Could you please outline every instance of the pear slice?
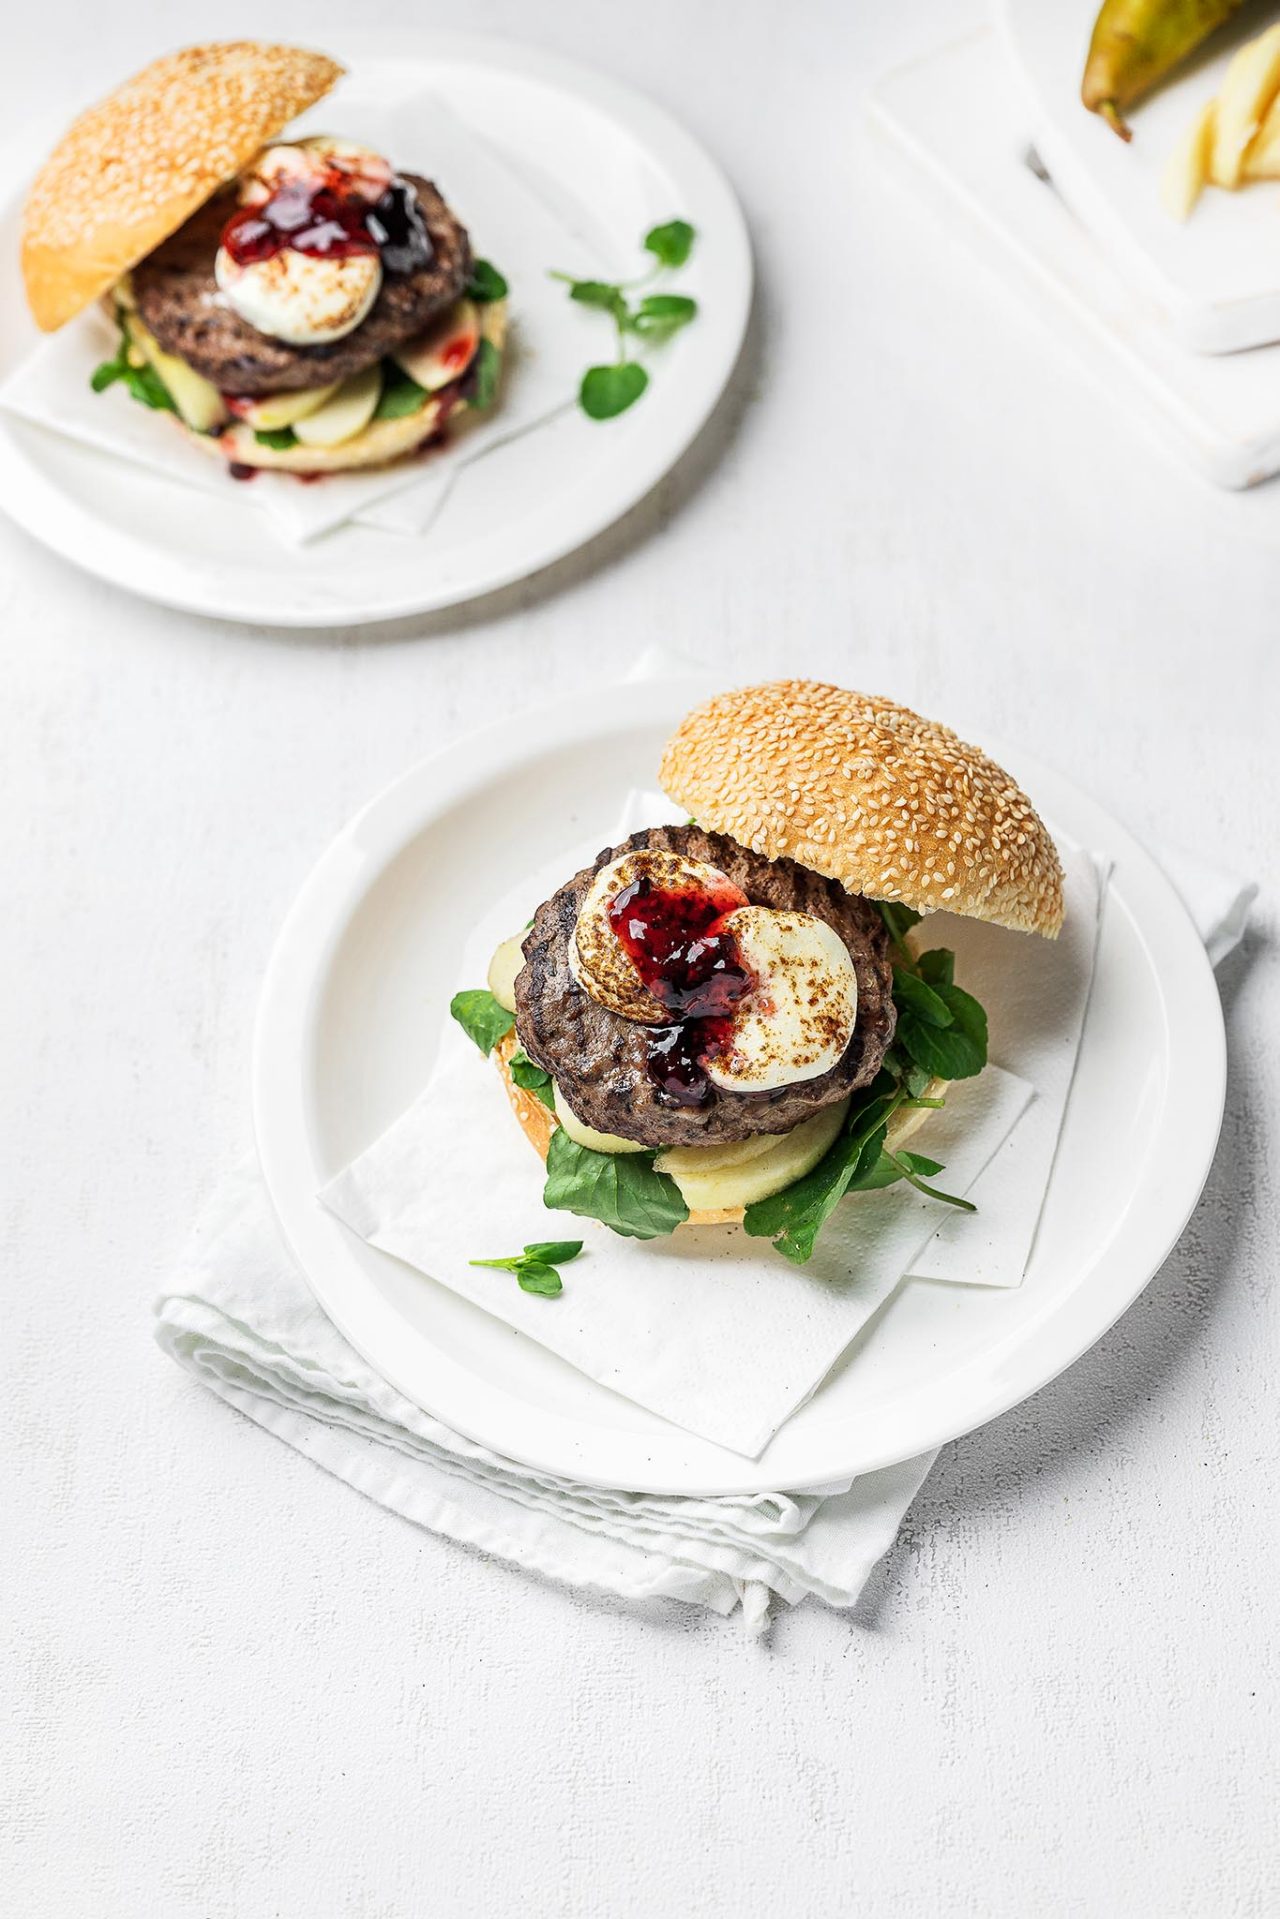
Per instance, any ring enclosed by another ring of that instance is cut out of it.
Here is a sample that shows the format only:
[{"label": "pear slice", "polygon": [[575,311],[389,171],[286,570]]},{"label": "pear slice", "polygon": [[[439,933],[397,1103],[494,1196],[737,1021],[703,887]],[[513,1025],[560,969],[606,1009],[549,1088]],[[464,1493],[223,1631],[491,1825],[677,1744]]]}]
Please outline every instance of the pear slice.
[{"label": "pear slice", "polygon": [[567,1135],[579,1145],[589,1150],[607,1154],[628,1154],[646,1152],[647,1148],[640,1143],[593,1129],[578,1118],[564,1098],[558,1085],[553,1083],[556,1116]]},{"label": "pear slice", "polygon": [[341,382],[336,382],[315,389],[242,399],[232,410],[254,430],[279,430],[293,426],[299,421],[316,412],[338,393]]},{"label": "pear slice", "polygon": [[341,383],[335,395],[316,411],[296,421],[293,430],[299,442],[308,447],[328,448],[338,446],[356,437],[372,419],[381,393],[382,381],[380,366],[375,364]]},{"label": "pear slice", "polygon": [[663,1150],[655,1161],[655,1169],[673,1177],[696,1176],[742,1166],[772,1151],[784,1135],[759,1134],[740,1141],[699,1146],[695,1145],[671,1147]]},{"label": "pear slice", "polygon": [[1243,176],[1247,181],[1280,179],[1280,94],[1278,94],[1245,154]]},{"label": "pear slice", "polygon": [[1163,204],[1172,217],[1181,221],[1189,217],[1207,180],[1214,135],[1217,102],[1211,97],[1187,129],[1170,155],[1162,177],[1161,196]]},{"label": "pear slice", "polygon": [[513,1014],[516,1010],[514,983],[524,964],[523,935],[515,935],[501,943],[495,951],[488,968],[487,977],[488,990],[503,1009]]},{"label": "pear slice", "polygon": [[436,392],[460,378],[475,356],[481,336],[480,318],[475,302],[462,298],[446,311],[427,331],[416,339],[393,350],[392,357],[405,373],[428,392]]},{"label": "pear slice", "polygon": [[134,312],[127,312],[123,322],[128,341],[143,354],[169,393],[181,419],[197,433],[211,434],[225,422],[228,412],[218,389],[181,359],[164,351]]},{"label": "pear slice", "polygon": [[[776,1194],[812,1170],[824,1156],[838,1136],[849,1108],[847,1099],[822,1110],[790,1132],[770,1139],[770,1150],[737,1165],[726,1165],[702,1172],[671,1172],[686,1204],[694,1212],[710,1212],[743,1207]],[[667,1153],[654,1162],[658,1171],[671,1171]]]},{"label": "pear slice", "polygon": [[1276,24],[1239,49],[1229,63],[1217,99],[1209,172],[1214,183],[1231,189],[1240,183],[1245,153],[1280,89],[1280,24]]}]

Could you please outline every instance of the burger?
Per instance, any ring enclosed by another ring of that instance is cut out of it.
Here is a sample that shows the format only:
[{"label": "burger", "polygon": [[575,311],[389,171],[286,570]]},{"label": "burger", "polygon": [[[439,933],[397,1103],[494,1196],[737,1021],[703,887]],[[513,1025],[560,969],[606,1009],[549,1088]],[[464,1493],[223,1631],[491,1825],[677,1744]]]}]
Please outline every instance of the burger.
[{"label": "burger", "polygon": [[171,415],[186,436],[243,479],[266,467],[307,476],[389,464],[441,439],[454,421],[495,403],[506,327],[506,284],[494,266],[473,257],[468,233],[432,182],[369,148],[336,136],[282,137],[293,118],[327,94],[344,70],[324,54],[241,40],[190,48],[161,58],[78,118],[37,175],[24,208],[21,260],[28,301],[39,327],[52,332],[101,299],[120,330],[117,351],[92,377],[97,392],[121,382],[136,401]]},{"label": "burger", "polygon": [[1052,839],[1021,788],[985,754],[905,707],[821,683],[788,680],[722,694],[687,716],[666,747],[659,776],[666,792],[689,817],[686,825],[649,827],[606,849],[540,905],[526,931],[498,947],[484,988],[458,994],[450,1010],[501,1071],[516,1118],[547,1165],[546,1206],[596,1218],[632,1238],[736,1223],[799,1263],[809,1258],[825,1221],[846,1196],[906,1181],[942,1202],[972,1208],[933,1183],[944,1167],[905,1143],[946,1099],[947,1083],[979,1074],[987,1059],[986,1011],[956,979],[953,953],[926,941],[928,915],[943,910],[1053,939],[1063,923],[1063,871]]}]

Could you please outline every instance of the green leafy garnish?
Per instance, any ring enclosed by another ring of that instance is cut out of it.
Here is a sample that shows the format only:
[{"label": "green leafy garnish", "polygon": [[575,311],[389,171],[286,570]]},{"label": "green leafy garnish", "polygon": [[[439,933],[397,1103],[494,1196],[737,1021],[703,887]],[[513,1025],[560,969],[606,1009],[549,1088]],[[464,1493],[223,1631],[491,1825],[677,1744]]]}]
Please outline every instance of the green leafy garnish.
[{"label": "green leafy garnish", "polygon": [[889,1123],[900,1107],[942,1107],[944,1101],[927,1093],[931,1080],[968,1078],[981,1071],[987,1059],[987,1020],[981,1004],[954,984],[954,956],[948,949],[934,949],[915,958],[907,944],[907,934],[922,916],[899,902],[876,903],[894,944],[893,993],[898,1016],[894,1043],[886,1053],[877,1079],[855,1099],[839,1137],[816,1167],[779,1194],[746,1207],[744,1225],[747,1234],[772,1238],[778,1251],[797,1264],[810,1259],[824,1223],[847,1192],[880,1190],[903,1180],[935,1200],[972,1212],[972,1203],[927,1183],[944,1169],[939,1162],[887,1145]]},{"label": "green leafy garnish", "polygon": [[476,1267],[501,1269],[514,1273],[522,1290],[541,1297],[555,1297],[563,1291],[561,1278],[556,1268],[573,1260],[582,1252],[582,1241],[557,1241],[528,1243],[519,1255],[501,1258],[473,1260],[468,1263]]},{"label": "green leafy garnish", "polygon": [[460,991],[450,1002],[450,1012],[483,1054],[487,1054],[514,1028],[515,1018],[485,988]]},{"label": "green leafy garnish", "polygon": [[620,285],[592,280],[570,281],[570,298],[578,303],[610,312],[625,322],[628,312],[625,296]]},{"label": "green leafy garnish", "polygon": [[642,299],[631,319],[631,330],[640,336],[653,340],[663,340],[697,317],[697,303],[691,297],[679,295],[653,295]]},{"label": "green leafy garnish", "polygon": [[471,367],[472,383],[467,404],[478,411],[491,407],[496,397],[501,374],[502,354],[492,341],[482,337],[479,343],[476,355]]},{"label": "green leafy garnish", "polygon": [[148,362],[140,366],[131,365],[129,340],[122,323],[120,340],[115,357],[99,365],[90,378],[91,389],[98,394],[118,381],[123,381],[132,398],[154,410],[177,411],[173,398],[153,367]]},{"label": "green leafy garnish", "polygon": [[466,296],[479,304],[487,304],[505,298],[508,292],[508,284],[504,276],[486,259],[474,259],[472,266],[471,278],[466,288]]},{"label": "green leafy garnish", "polygon": [[695,238],[695,230],[687,221],[677,219],[651,229],[645,236],[644,246],[664,267],[677,268],[684,265],[690,256]]},{"label": "green leafy garnish", "polygon": [[628,410],[645,391],[650,380],[646,369],[628,354],[629,337],[654,345],[662,343],[697,317],[697,302],[688,296],[674,293],[643,293],[633,306],[630,295],[649,285],[658,272],[685,264],[692,250],[696,232],[689,223],[679,219],[651,229],[642,243],[657,264],[639,281],[614,283],[553,272],[552,277],[565,283],[574,302],[610,314],[617,334],[617,359],[612,363],[589,367],[580,384],[579,401],[583,411],[593,420],[609,420]]},{"label": "green leafy garnish", "polygon": [[377,419],[395,419],[409,416],[421,410],[429,397],[427,390],[414,380],[392,359],[384,358],[382,365],[382,387],[373,417]]},{"label": "green leafy garnish", "polygon": [[543,1196],[546,1207],[597,1219],[620,1236],[647,1239],[668,1235],[689,1215],[674,1179],[655,1171],[652,1153],[608,1154],[586,1149],[570,1138],[562,1126],[552,1133],[547,1156],[547,1177]]},{"label": "green leafy garnish", "polygon": [[256,442],[265,446],[282,450],[297,444],[297,437],[291,426],[278,429],[254,429],[254,437]]},{"label": "green leafy garnish", "polygon": [[648,374],[642,365],[632,361],[623,361],[616,364],[595,366],[586,372],[581,383],[579,397],[582,410],[593,420],[602,420],[615,417],[625,411],[641,396],[648,384]]},{"label": "green leafy garnish", "polygon": [[[946,1015],[945,1021],[922,1017],[915,1003],[900,1001],[896,1042],[928,1075],[949,1080],[968,1078],[980,1073],[987,1061],[988,1033],[986,1013],[978,1001],[958,987],[941,979],[925,989]],[[895,982],[895,1000],[899,993]]]},{"label": "green leafy garnish", "polygon": [[508,1069],[515,1084],[523,1089],[532,1093],[550,1110],[555,1111],[554,1084],[551,1074],[536,1065],[522,1049],[517,1048],[508,1061]]},{"label": "green leafy garnish", "polygon": [[810,1259],[823,1224],[848,1191],[870,1188],[885,1143],[888,1121],[906,1097],[905,1089],[882,1070],[869,1090],[853,1105],[840,1135],[814,1168],[780,1193],[747,1206],[743,1224],[747,1235],[772,1239],[776,1249],[796,1264]]},{"label": "green leafy garnish", "polygon": [[911,928],[920,922],[921,914],[905,904],[898,902],[881,901],[875,903],[895,945],[906,952],[906,937]]}]

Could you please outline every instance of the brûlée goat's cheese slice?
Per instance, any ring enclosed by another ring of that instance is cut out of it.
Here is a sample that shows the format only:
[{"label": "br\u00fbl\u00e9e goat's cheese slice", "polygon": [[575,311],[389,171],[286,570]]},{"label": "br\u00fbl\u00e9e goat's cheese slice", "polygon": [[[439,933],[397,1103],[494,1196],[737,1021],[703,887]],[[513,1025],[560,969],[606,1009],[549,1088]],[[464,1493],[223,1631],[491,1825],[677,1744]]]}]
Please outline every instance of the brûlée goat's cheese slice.
[{"label": "br\u00fbl\u00e9e goat's cheese slice", "polygon": [[742,1093],[764,1092],[820,1076],[838,1064],[853,1036],[857,1013],[857,978],[851,957],[840,935],[824,921],[799,912],[746,906],[729,914],[724,922],[756,984],[749,997],[733,1010],[730,1034],[704,1062],[708,1079],[723,1091]]}]

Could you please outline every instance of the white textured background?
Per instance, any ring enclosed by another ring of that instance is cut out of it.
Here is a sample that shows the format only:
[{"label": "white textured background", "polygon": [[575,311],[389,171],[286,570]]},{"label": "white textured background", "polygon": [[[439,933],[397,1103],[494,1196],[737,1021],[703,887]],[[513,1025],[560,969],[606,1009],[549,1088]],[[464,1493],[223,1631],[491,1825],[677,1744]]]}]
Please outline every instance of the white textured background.
[{"label": "white textured background", "polygon": [[[783,1618],[766,1650],[723,1623],[674,1609],[658,1620],[562,1594],[400,1525],[205,1396],[151,1347],[148,1303],[212,1173],[246,1145],[249,1030],[264,960],[291,895],[334,829],[378,785],[457,731],[619,670],[660,639],[735,678],[794,669],[893,693],[972,731],[1023,739],[1144,832],[1275,875],[1280,487],[1245,502],[1214,494],[1147,444],[990,268],[880,163],[859,123],[867,79],[973,16],[942,7],[755,0],[477,0],[467,12],[386,0],[359,10],[362,25],[442,22],[520,33],[637,81],[698,128],[740,186],[760,255],[761,299],[744,366],[707,436],[653,498],[588,553],[469,611],[373,633],[282,636],[171,615],[84,580],[0,525],[0,1083],[3,1087],[0,1598],[6,1617],[0,1908],[20,1919],[399,1919],[399,1915],[811,1915],[1270,1915],[1280,1909],[1277,1845],[1277,1031],[1274,894],[1223,976],[1233,1071],[1226,1129],[1205,1199],[1178,1251],[1114,1333],[1054,1387],[946,1454],[853,1620],[813,1608]],[[172,42],[248,31],[342,45],[312,8],[42,0],[6,21],[0,103],[11,126],[31,99],[82,101]]]}]

